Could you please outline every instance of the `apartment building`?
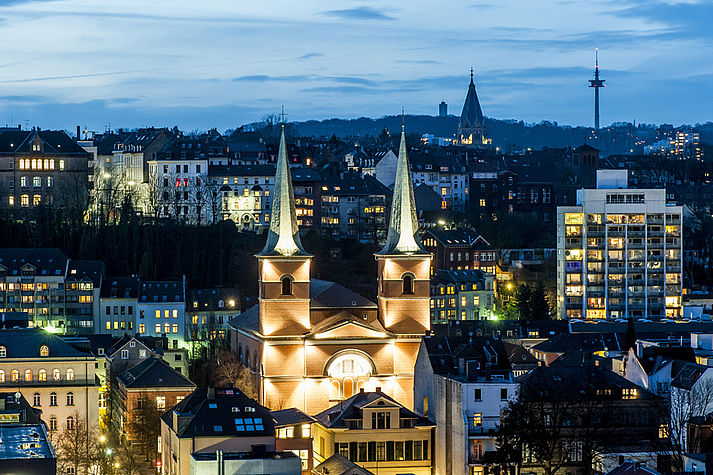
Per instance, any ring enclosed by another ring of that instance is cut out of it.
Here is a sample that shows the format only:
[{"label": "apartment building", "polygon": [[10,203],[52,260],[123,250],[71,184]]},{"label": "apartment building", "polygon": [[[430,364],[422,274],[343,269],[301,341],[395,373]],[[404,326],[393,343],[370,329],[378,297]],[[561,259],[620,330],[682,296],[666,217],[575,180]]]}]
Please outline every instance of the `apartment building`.
[{"label": "apartment building", "polygon": [[109,334],[116,337],[120,337],[127,333],[132,334],[136,332],[135,328],[137,311],[139,282],[136,277],[111,277],[104,280],[101,290],[99,308],[95,325],[96,331]]},{"label": "apartment building", "polygon": [[186,339],[185,305],[185,279],[182,281],[149,281],[141,282],[139,288],[139,298],[137,306],[138,320],[136,327],[141,335],[157,337],[164,336],[168,339],[169,347],[177,348],[185,343]]},{"label": "apartment building", "polygon": [[80,351],[57,336],[42,329],[22,329],[0,330],[0,390],[8,392],[20,392],[33,407],[42,410],[42,419],[46,424],[50,432],[62,430],[66,427],[73,427],[78,421],[77,416],[81,417],[91,428],[97,427],[99,420],[99,384],[95,376],[96,358],[91,354]]},{"label": "apartment building", "polygon": [[439,270],[430,280],[431,297],[430,302],[432,324],[441,323],[446,323],[450,320],[474,320],[487,319],[491,318],[495,298],[494,285],[495,277],[491,274],[486,274],[476,268],[467,270]]},{"label": "apartment building", "polygon": [[414,369],[414,402],[416,412],[423,414],[436,424],[433,455],[434,473],[481,475],[487,471],[488,459],[492,457],[497,449],[497,440],[501,414],[509,402],[515,398],[518,386],[513,377],[509,357],[501,340],[472,335],[472,331],[470,335],[427,336],[422,341]]},{"label": "apartment building", "polygon": [[70,260],[59,249],[53,248],[39,249],[9,248],[0,250],[0,308],[7,312],[26,312],[31,326],[42,327],[57,333],[92,333],[94,315],[98,308],[99,292],[103,274],[103,265],[97,261]]},{"label": "apartment building", "polygon": [[628,189],[627,170],[598,170],[597,175],[597,188],[577,190],[577,206],[557,207],[557,275],[558,311],[561,318],[612,319],[624,318],[651,319],[675,318],[682,315],[682,252],[683,220],[682,207],[667,202],[665,189]]}]

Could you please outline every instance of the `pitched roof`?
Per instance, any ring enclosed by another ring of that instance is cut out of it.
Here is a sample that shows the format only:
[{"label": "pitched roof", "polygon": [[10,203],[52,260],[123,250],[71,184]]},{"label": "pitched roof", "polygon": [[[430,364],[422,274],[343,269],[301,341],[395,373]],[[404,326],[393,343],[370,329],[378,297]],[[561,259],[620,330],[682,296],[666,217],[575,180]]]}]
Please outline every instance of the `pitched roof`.
[{"label": "pitched roof", "polygon": [[57,276],[64,276],[67,268],[68,260],[65,254],[56,248],[6,248],[0,250],[0,266],[7,268],[8,275],[19,275],[22,268],[29,264],[35,268],[36,275]]},{"label": "pitched roof", "polygon": [[175,302],[184,302],[184,294],[183,283],[180,281],[145,281],[141,283],[139,290],[139,303]]},{"label": "pitched roof", "polygon": [[460,125],[462,128],[481,127],[484,125],[484,118],[475,88],[473,78],[473,73],[471,69],[471,75],[467,95],[465,100],[460,118]]},{"label": "pitched roof", "polygon": [[103,282],[101,290],[101,298],[138,298],[139,280],[135,277],[108,277]]},{"label": "pitched roof", "polygon": [[428,427],[436,424],[410,410],[405,407],[389,396],[380,391],[369,392],[361,391],[351,397],[335,405],[316,415],[315,417],[324,427],[331,428],[347,428],[346,419],[362,419],[362,409],[375,402],[375,407],[384,406],[399,407],[399,418],[412,419],[415,421],[414,426],[421,426]]},{"label": "pitched roof", "polygon": [[546,353],[558,353],[563,354],[570,351],[578,349],[585,349],[591,352],[608,350],[615,351],[622,351],[621,344],[616,333],[593,333],[585,334],[581,333],[579,334],[558,334],[549,339],[534,346],[533,349]]},{"label": "pitched roof", "polygon": [[422,339],[434,373],[446,376],[452,379],[466,380],[465,370],[468,362],[476,362],[477,376],[494,375],[509,376],[511,368],[510,361],[504,346],[502,340],[479,336],[465,335],[457,336],[430,336]]},{"label": "pitched roof", "polygon": [[[219,311],[234,310],[239,308],[239,293],[237,288],[210,288],[206,289],[188,289],[188,310],[194,312],[209,311]],[[230,304],[231,300],[233,303],[232,307]]]},{"label": "pitched roof", "polygon": [[372,475],[374,473],[360,466],[338,453],[335,453],[314,468],[313,471],[320,474],[327,475]]},{"label": "pitched roof", "polygon": [[349,307],[368,308],[376,308],[377,305],[364,297],[350,290],[335,282],[328,281],[317,279],[311,279],[310,284],[310,308],[345,308]]},{"label": "pitched roof", "polygon": [[431,281],[432,285],[436,285],[440,283],[473,283],[480,284],[477,290],[484,290],[485,275],[480,269],[465,269],[463,270],[437,270],[435,277]]},{"label": "pitched roof", "polygon": [[89,154],[70,137],[63,131],[39,130],[35,129],[31,130],[25,130],[13,129],[11,130],[0,131],[0,154],[27,154],[38,153],[32,150],[32,145],[37,138],[41,141],[45,154],[58,155],[60,156],[69,155],[79,156],[83,158],[89,159]]},{"label": "pitched roof", "polygon": [[296,408],[292,408],[288,409],[272,411],[270,413],[273,418],[276,427],[316,422],[316,419]]},{"label": "pitched roof", "polygon": [[51,333],[40,328],[24,328],[22,329],[16,329],[0,330],[0,342],[6,348],[7,354],[6,358],[10,359],[15,358],[38,358],[40,354],[40,346],[45,345],[49,346],[49,354],[48,358],[92,358],[91,354],[80,351],[68,343],[58,336]]},{"label": "pitched roof", "polygon": [[101,284],[105,269],[103,260],[76,260],[72,259],[69,263],[67,275],[67,281],[82,281],[91,280],[97,287]]},{"label": "pitched roof", "polygon": [[477,241],[481,240],[485,241],[486,240],[473,229],[432,229],[425,232],[445,246],[452,247],[458,246],[469,247],[473,246]]},{"label": "pitched roof", "polygon": [[[17,421],[10,421],[4,420],[2,424],[2,443],[0,443],[0,461],[23,459],[55,458],[54,450],[49,442],[44,424],[39,416],[40,411],[31,407],[24,397],[16,398],[14,393],[0,393],[0,400],[2,404],[1,415],[8,415],[19,416]],[[32,471],[28,466],[28,472]]]},{"label": "pitched roof", "polygon": [[136,388],[195,387],[196,385],[180,373],[175,370],[166,362],[159,358],[152,357],[118,375],[117,378],[126,388]]},{"label": "pitched roof", "polygon": [[659,475],[661,473],[645,465],[638,462],[631,461],[627,461],[622,464],[614,468],[604,475]]},{"label": "pitched roof", "polygon": [[[242,437],[251,438],[261,436],[275,436],[275,424],[269,411],[258,403],[245,395],[237,389],[215,389],[214,397],[208,397],[207,389],[199,388],[185,398],[171,410],[162,416],[162,420],[175,431],[179,438],[198,437]],[[178,414],[178,427],[174,427],[173,414]]]}]

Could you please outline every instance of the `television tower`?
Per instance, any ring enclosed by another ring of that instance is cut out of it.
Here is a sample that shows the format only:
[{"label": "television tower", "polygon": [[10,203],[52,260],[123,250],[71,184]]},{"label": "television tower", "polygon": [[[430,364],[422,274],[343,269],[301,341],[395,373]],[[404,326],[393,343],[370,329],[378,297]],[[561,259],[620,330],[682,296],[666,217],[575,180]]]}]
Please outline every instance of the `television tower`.
[{"label": "television tower", "polygon": [[589,80],[590,83],[589,87],[595,88],[595,107],[594,112],[595,126],[595,130],[599,130],[600,125],[599,115],[600,117],[599,108],[599,88],[605,87],[604,83],[605,81],[604,79],[600,79],[598,60],[598,47],[595,51],[595,64],[594,79]]}]

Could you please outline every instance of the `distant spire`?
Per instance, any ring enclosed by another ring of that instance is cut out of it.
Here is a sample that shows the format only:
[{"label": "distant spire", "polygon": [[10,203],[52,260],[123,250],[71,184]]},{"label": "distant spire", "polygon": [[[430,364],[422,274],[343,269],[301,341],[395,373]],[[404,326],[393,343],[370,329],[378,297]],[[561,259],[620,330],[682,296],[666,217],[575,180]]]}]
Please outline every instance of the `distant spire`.
[{"label": "distant spire", "polygon": [[294,194],[288,160],[284,128],[283,123],[281,133],[281,138],[276,168],[275,180],[271,211],[270,226],[265,247],[258,256],[280,255],[284,256],[301,255],[308,255],[302,247],[299,236],[299,230],[297,222]]},{"label": "distant spire", "polygon": [[470,81],[467,94],[461,114],[460,125],[461,128],[475,128],[484,126],[484,118],[477,94],[475,89],[473,72],[473,68],[470,69]]},{"label": "distant spire", "polygon": [[473,67],[471,67],[470,70],[470,75],[471,83],[473,83],[474,71]]},{"label": "distant spire", "polygon": [[401,137],[392,202],[391,214],[386,242],[382,250],[376,254],[380,255],[409,254],[423,254],[427,253],[421,245],[418,233],[418,222],[413,188],[405,138],[405,129],[402,128]]}]

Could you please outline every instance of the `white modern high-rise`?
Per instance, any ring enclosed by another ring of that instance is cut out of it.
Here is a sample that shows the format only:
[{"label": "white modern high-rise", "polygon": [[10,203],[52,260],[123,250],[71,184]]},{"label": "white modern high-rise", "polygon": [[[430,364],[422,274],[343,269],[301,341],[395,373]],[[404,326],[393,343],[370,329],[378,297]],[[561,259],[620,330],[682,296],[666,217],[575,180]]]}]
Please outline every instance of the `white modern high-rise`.
[{"label": "white modern high-rise", "polygon": [[577,191],[577,206],[557,207],[557,278],[558,312],[561,318],[609,318],[660,319],[680,316],[682,311],[682,207],[667,203],[665,189],[628,189],[627,170],[598,170],[596,189],[581,189]]}]

